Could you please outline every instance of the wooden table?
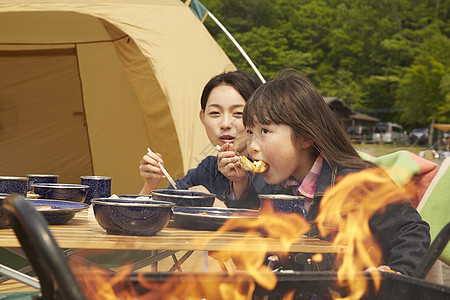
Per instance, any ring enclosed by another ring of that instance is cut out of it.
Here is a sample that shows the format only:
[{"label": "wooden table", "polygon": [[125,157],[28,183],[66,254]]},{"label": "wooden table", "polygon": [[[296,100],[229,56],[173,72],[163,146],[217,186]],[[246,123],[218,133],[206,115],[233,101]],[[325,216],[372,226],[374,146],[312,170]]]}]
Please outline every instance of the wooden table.
[{"label": "wooden table", "polygon": [[[79,213],[66,225],[50,225],[49,227],[60,248],[104,249],[129,250],[167,250],[186,251],[190,250],[199,251],[238,251],[239,246],[244,246],[249,251],[265,251],[260,244],[267,244],[270,251],[276,252],[285,250],[285,246],[277,239],[265,238],[257,234],[246,235],[244,240],[244,232],[224,232],[220,233],[209,231],[199,231],[175,228],[171,224],[154,236],[132,236],[107,234],[105,230],[99,226],[91,212],[84,211]],[[314,238],[303,237],[297,242],[292,244],[288,251],[292,252],[323,253],[343,253],[345,247],[335,246],[328,242]],[[21,247],[12,229],[0,229],[0,247]]]},{"label": "wooden table", "polygon": [[[154,265],[163,259],[172,256],[174,263],[170,271],[181,270],[181,266],[194,251],[201,251],[205,254],[209,251],[227,251],[268,252],[274,253],[281,252],[327,253],[341,253],[345,252],[345,247],[335,246],[328,242],[314,238],[303,237],[298,241],[287,247],[277,239],[265,238],[256,233],[251,234],[240,232],[218,232],[189,230],[176,228],[171,224],[154,236],[132,236],[107,234],[105,230],[98,225],[91,208],[90,210],[77,213],[74,219],[65,225],[49,225],[50,230],[60,248],[66,249],[66,255],[87,263],[92,263],[76,255],[79,249],[102,250],[139,250],[149,251],[148,257],[136,263],[131,267],[133,272],[149,265]],[[7,249],[16,254],[21,255],[20,244],[12,229],[0,229],[0,246]],[[187,251],[180,260],[174,254],[179,251]],[[226,270],[225,266],[220,262],[222,270]],[[20,271],[25,272],[31,268],[25,268]],[[0,282],[5,281],[5,277]]]}]

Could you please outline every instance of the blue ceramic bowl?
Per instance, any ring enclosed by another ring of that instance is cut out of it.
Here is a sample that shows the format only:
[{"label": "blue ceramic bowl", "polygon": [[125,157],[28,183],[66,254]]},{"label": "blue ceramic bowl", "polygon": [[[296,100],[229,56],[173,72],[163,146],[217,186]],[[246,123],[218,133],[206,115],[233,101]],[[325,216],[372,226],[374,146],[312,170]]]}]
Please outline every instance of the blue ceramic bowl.
[{"label": "blue ceramic bowl", "polygon": [[0,176],[0,193],[11,194],[13,193],[21,195],[25,197],[27,193],[28,178],[26,177],[3,176]]},{"label": "blue ceramic bowl", "polygon": [[307,213],[306,209],[304,205],[304,201],[305,197],[303,196],[299,196],[279,194],[261,194],[257,196],[261,199],[261,207],[267,206],[271,205],[274,210],[274,212],[282,214],[292,213],[296,213],[300,215],[306,219]]},{"label": "blue ceramic bowl", "polygon": [[73,219],[76,213],[89,208],[89,205],[83,203],[79,203],[70,201],[55,200],[43,199],[27,199],[27,201],[31,201],[34,205],[36,209],[41,213],[50,225],[59,225],[68,223],[69,221]]},{"label": "blue ceramic bowl", "polygon": [[5,227],[9,225],[9,220],[7,216],[6,212],[3,208],[3,204],[4,200],[8,194],[4,193],[0,193],[0,228],[1,228]]},{"label": "blue ceramic bowl", "polygon": [[[216,231],[226,223],[229,219],[240,219],[243,223],[259,218],[259,210],[238,209],[213,207],[174,207],[172,216],[174,224],[178,227],[196,230]],[[245,230],[245,228],[235,228],[236,231]]]},{"label": "blue ceramic bowl", "polygon": [[52,199],[69,201],[76,202],[84,202],[89,188],[87,185],[71,184],[44,183],[43,183],[32,183],[32,189],[34,194],[38,194],[40,199]]},{"label": "blue ceramic bowl", "polygon": [[120,195],[117,197],[122,198],[129,198],[141,200],[141,199],[146,200],[152,200],[152,196],[150,195],[145,195],[133,194],[129,194],[127,195]]},{"label": "blue ceramic bowl", "polygon": [[216,195],[197,191],[184,190],[166,189],[160,190],[154,190],[152,193],[152,199],[159,201],[166,201],[174,203],[178,206],[205,207],[210,207],[213,205]]},{"label": "blue ceramic bowl", "polygon": [[172,208],[175,204],[163,201],[143,200],[138,200],[130,198],[93,198],[92,203],[95,217],[100,226],[106,230],[110,234],[137,235],[154,235],[166,227],[170,220],[172,213]]},{"label": "blue ceramic bowl", "polygon": [[59,175],[39,174],[27,174],[28,180],[28,191],[32,191],[32,186],[30,186],[34,183],[57,183],[59,176]]}]

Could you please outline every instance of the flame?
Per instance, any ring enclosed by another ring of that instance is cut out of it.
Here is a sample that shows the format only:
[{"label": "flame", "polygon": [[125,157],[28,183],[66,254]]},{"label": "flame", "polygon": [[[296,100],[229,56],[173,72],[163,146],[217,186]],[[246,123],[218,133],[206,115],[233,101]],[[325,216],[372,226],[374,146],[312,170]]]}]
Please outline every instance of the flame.
[{"label": "flame", "polygon": [[[343,255],[338,272],[338,286],[347,287],[350,294],[344,298],[340,298],[337,294],[332,297],[336,299],[361,299],[367,288],[368,282],[357,278],[357,273],[365,270],[370,267],[377,267],[381,264],[382,252],[371,232],[369,225],[370,218],[377,213],[382,213],[387,205],[402,201],[407,197],[415,193],[415,189],[410,184],[410,189],[401,188],[392,181],[382,169],[374,168],[345,176],[335,187],[327,190],[321,202],[316,222],[321,236],[335,235],[333,243],[337,245],[345,245],[349,248]],[[377,270],[370,273],[377,291],[381,282],[380,272]]]},{"label": "flame", "polygon": [[[277,254],[285,255],[289,252],[290,246],[295,242],[299,241],[304,234],[309,231],[310,227],[307,221],[298,214],[294,213],[276,213],[271,205],[263,205],[260,211],[260,217],[253,219],[243,221],[238,218],[227,221],[217,232],[218,236],[225,231],[242,230],[245,232],[243,239],[237,242],[235,248],[237,251],[230,252],[226,251],[221,251],[221,255],[225,255],[225,257],[230,257],[241,270],[245,270],[251,274],[256,282],[261,286],[269,290],[275,288],[277,282],[275,274],[268,269],[264,262],[268,254],[271,251],[269,238],[279,240],[282,244],[282,250]],[[254,246],[255,240],[252,240],[253,247],[244,242],[250,239],[245,238],[256,234],[258,235],[262,234],[268,239],[260,239],[257,247]],[[253,248],[259,249],[259,251],[252,251],[250,255],[247,250]],[[230,270],[230,275],[234,272]]]},{"label": "flame", "polygon": [[[75,261],[70,261],[70,265],[88,299],[157,299],[162,297],[172,299],[251,299],[255,289],[256,283],[267,290],[273,290],[278,282],[276,276],[265,263],[268,254],[271,250],[270,246],[275,240],[282,243],[282,249],[276,255],[286,255],[294,242],[298,242],[306,232],[310,231],[310,225],[297,213],[285,213],[281,214],[274,211],[271,205],[266,205],[261,208],[259,218],[231,218],[208,239],[202,238],[202,243],[213,243],[216,238],[230,231],[241,231],[244,236],[233,244],[234,251],[228,251],[222,250],[209,252],[210,257],[216,258],[219,262],[232,261],[237,268],[228,268],[224,278],[221,282],[205,280],[206,273],[202,273],[202,280],[195,279],[198,274],[192,273],[183,273],[183,281],[179,281],[179,277],[171,276],[162,282],[153,282],[146,279],[143,272],[137,274],[139,285],[148,291],[143,295],[138,295],[133,286],[126,286],[127,279],[131,272],[131,266],[113,275],[106,273],[99,269],[91,268],[81,265]],[[283,299],[292,299],[294,293],[290,290]],[[266,238],[249,239],[256,236],[266,236]],[[259,242],[255,247],[255,241]]]}]

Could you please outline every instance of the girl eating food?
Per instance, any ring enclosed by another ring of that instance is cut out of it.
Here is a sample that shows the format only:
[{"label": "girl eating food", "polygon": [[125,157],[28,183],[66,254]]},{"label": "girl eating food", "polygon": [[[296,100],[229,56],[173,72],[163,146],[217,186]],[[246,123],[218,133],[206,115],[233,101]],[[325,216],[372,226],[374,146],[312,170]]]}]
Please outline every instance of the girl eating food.
[{"label": "girl eating food", "polygon": [[[267,184],[273,185],[272,193],[286,193],[304,196],[307,213],[307,220],[313,225],[308,236],[319,236],[319,231],[314,222],[320,211],[322,199],[327,189],[332,189],[341,179],[350,174],[354,174],[363,170],[377,168],[373,164],[362,159],[356,152],[335,116],[313,84],[304,76],[294,70],[285,70],[277,77],[259,87],[253,94],[244,108],[243,119],[247,132],[247,147],[250,157],[255,161],[262,161],[268,166],[262,174]],[[386,206],[384,210],[373,215],[369,222],[370,229],[382,251],[381,265],[377,266],[380,270],[390,270],[411,275],[430,243],[429,226],[411,205],[405,195],[404,200]],[[249,186],[249,177],[242,174],[236,174],[230,191],[239,194]],[[370,189],[372,183],[356,179],[351,189],[356,191],[363,190],[363,184]],[[252,201],[252,198],[257,198],[257,192],[244,192],[242,201]],[[322,270],[333,267],[321,266]],[[359,202],[364,205],[364,198]]]}]

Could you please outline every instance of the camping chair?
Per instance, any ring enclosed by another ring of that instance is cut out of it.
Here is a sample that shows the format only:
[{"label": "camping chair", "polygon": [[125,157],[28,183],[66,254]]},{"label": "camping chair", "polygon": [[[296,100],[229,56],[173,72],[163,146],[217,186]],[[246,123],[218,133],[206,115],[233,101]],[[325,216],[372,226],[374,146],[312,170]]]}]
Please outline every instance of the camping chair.
[{"label": "camping chair", "polygon": [[[450,220],[450,158],[446,158],[441,165],[438,172],[433,179],[420,202],[417,208],[423,219],[429,223],[430,227],[430,232],[432,241],[436,238],[438,234]],[[439,257],[439,260],[434,268],[438,270],[433,281],[442,282],[442,269],[440,268],[440,261],[450,264],[450,244],[443,251]]]},{"label": "camping chair", "polygon": [[396,184],[407,189],[409,185],[413,185],[417,188],[417,192],[414,196],[410,197],[411,205],[416,208],[423,197],[433,179],[438,171],[438,166],[437,164],[426,159],[422,158],[411,152],[402,150],[389,154],[377,157],[374,157],[364,152],[358,151],[358,154],[364,159],[370,161],[385,170]]}]

